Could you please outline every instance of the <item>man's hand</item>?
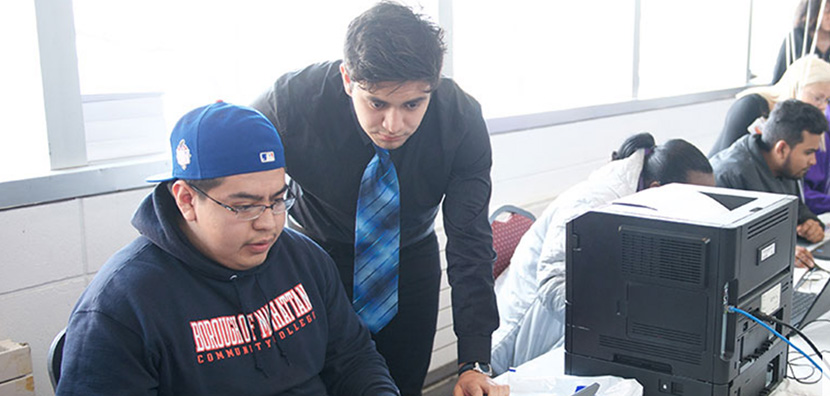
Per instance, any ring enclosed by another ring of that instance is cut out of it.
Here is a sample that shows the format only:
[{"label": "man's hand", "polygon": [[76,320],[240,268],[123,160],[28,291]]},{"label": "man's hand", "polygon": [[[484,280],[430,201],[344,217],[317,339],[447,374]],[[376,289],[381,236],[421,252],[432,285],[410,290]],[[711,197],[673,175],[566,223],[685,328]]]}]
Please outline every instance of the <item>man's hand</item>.
[{"label": "man's hand", "polygon": [[809,219],[797,226],[796,231],[797,231],[797,235],[807,240],[812,243],[816,243],[822,241],[824,238],[824,232],[823,228],[819,222],[813,219]]},{"label": "man's hand", "polygon": [[795,253],[795,266],[800,267],[813,268],[815,264],[814,259],[812,255],[805,247],[801,246],[796,246]]},{"label": "man's hand", "polygon": [[497,385],[491,378],[486,375],[476,371],[468,370],[461,374],[454,388],[453,396],[481,396],[485,395],[492,396],[509,396],[509,385]]}]

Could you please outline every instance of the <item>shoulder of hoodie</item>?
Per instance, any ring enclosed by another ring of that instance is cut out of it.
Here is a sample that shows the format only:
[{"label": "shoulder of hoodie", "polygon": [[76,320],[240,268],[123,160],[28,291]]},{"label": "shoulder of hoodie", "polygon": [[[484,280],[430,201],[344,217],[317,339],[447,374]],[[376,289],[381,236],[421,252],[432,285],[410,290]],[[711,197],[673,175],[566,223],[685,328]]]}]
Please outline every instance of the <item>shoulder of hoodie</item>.
[{"label": "shoulder of hoodie", "polygon": [[[167,253],[145,237],[140,236],[113,255],[104,265],[84,292],[79,301],[76,310],[99,311],[114,314],[122,308],[130,307],[142,300],[163,300],[171,293],[176,293],[178,283],[183,276],[192,276],[188,267],[184,265],[178,265],[178,259]],[[314,272],[312,276],[337,277],[337,271],[332,260],[323,249],[310,239],[296,231],[285,228],[281,234],[268,261],[274,260],[281,261],[296,268],[301,272]]]},{"label": "shoulder of hoodie", "polygon": [[279,257],[287,255],[293,265],[305,265],[307,260],[317,260],[327,262],[333,266],[334,262],[323,249],[312,240],[298,231],[284,227],[270,255]]},{"label": "shoulder of hoodie", "polygon": [[73,312],[99,312],[122,322],[125,317],[133,317],[128,312],[136,310],[142,301],[163,300],[165,295],[164,291],[167,284],[176,282],[179,278],[175,271],[182,271],[181,265],[173,265],[177,260],[159,248],[144,236],[140,236],[114,254],[101,268],[84,291]]}]

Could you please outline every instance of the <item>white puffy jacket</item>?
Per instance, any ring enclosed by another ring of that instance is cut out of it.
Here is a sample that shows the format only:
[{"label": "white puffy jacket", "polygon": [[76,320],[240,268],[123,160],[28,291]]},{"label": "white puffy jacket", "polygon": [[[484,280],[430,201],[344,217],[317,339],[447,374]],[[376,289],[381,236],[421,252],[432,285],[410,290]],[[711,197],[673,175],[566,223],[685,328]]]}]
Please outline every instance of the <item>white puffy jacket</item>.
[{"label": "white puffy jacket", "polygon": [[643,165],[644,151],[639,150],[628,158],[613,161],[592,173],[587,180],[581,182],[559,195],[545,210],[521,240],[511,260],[510,267],[496,280],[496,294],[501,326],[492,334],[491,363],[495,373],[502,373],[548,351],[563,342],[565,318],[565,262],[566,222],[592,209],[636,192]]}]

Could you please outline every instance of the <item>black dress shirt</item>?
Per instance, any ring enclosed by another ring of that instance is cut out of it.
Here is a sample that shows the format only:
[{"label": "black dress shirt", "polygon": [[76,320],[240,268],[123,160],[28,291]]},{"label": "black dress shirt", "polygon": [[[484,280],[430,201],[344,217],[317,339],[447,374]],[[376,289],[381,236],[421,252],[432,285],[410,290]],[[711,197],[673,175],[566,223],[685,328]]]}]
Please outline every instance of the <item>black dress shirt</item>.
[{"label": "black dress shirt", "polygon": [[[401,246],[410,246],[432,234],[434,221],[442,203],[444,226],[448,240],[446,248],[448,280],[452,288],[454,327],[458,340],[458,361],[489,361],[491,332],[499,325],[493,289],[492,264],[495,258],[488,216],[491,188],[490,171],[492,163],[490,142],[479,104],[446,77],[433,92],[424,118],[418,129],[399,149],[389,150],[399,178],[401,212]],[[273,122],[283,141],[286,158],[286,169],[293,185],[301,187],[301,193],[290,214],[310,236],[322,244],[353,245],[357,196],[364,168],[375,154],[371,141],[358,124],[350,97],[345,93],[339,70],[340,61],[312,65],[302,70],[281,76],[253,105]]]}]

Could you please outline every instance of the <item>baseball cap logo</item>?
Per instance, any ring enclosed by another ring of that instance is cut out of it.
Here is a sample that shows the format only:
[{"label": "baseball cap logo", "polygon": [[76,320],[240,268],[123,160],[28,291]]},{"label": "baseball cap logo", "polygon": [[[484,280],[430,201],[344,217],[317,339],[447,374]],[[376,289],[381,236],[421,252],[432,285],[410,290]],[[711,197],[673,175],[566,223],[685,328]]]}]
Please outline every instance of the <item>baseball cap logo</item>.
[{"label": "baseball cap logo", "polygon": [[176,158],[177,162],[184,171],[191,162],[191,154],[190,150],[186,144],[183,138],[178,144],[176,151]]},{"label": "baseball cap logo", "polygon": [[272,151],[265,151],[267,152],[263,152],[259,153],[261,163],[265,163],[274,162],[275,160],[275,153]]}]

